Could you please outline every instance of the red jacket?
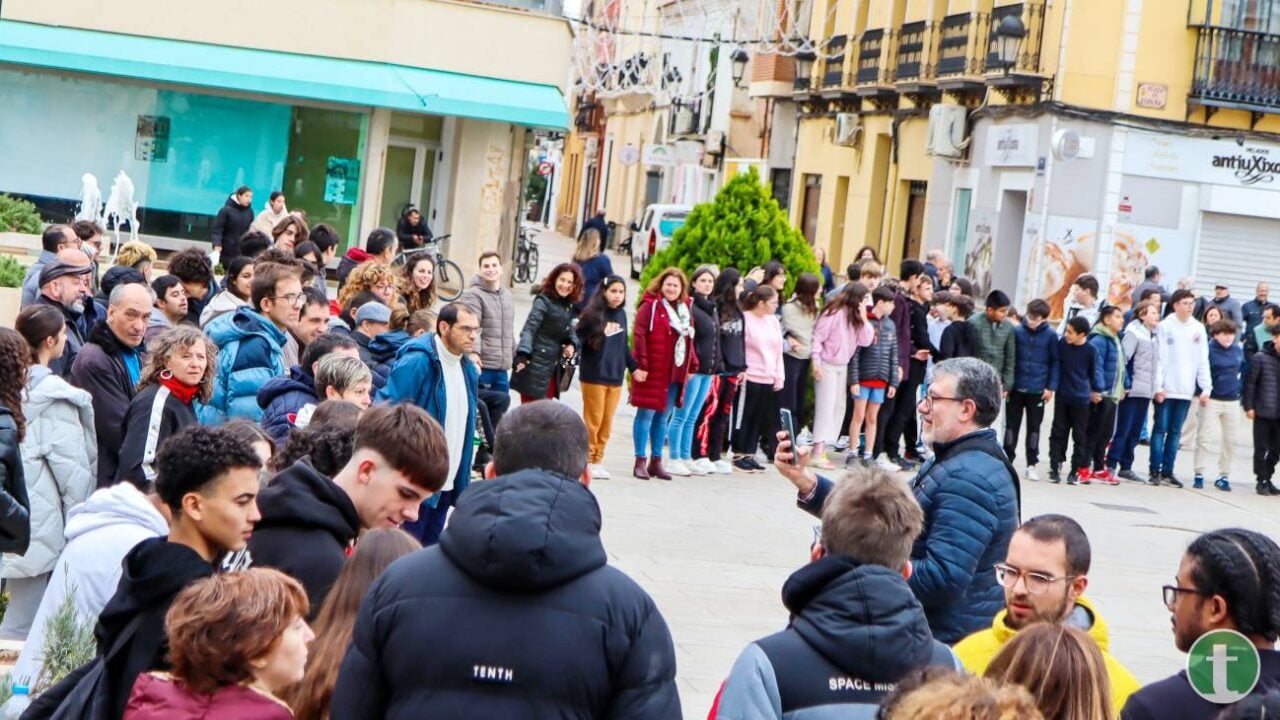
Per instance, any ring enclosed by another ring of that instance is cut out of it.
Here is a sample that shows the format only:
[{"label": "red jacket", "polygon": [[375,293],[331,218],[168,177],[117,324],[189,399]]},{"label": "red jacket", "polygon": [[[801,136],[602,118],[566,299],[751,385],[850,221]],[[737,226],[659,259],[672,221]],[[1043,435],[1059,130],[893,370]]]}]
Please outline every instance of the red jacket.
[{"label": "red jacket", "polygon": [[[632,379],[630,403],[637,408],[661,411],[666,408],[669,385],[678,384],[682,387],[676,401],[677,407],[683,404],[683,387],[687,374],[697,371],[697,360],[692,337],[687,339],[685,363],[679,367],[674,366],[674,357],[677,334],[671,325],[667,304],[656,294],[646,292],[636,315],[633,333],[633,354],[637,370],[646,370],[648,375],[643,383]],[[692,304],[686,299],[684,304],[688,307]],[[690,325],[692,325],[692,315],[690,311]]]},{"label": "red jacket", "polygon": [[186,689],[166,673],[148,673],[139,675],[124,713],[124,720],[219,720],[225,718],[239,720],[293,720],[294,716],[288,706],[264,690],[244,685],[232,685],[221,688],[210,695],[195,693]]}]

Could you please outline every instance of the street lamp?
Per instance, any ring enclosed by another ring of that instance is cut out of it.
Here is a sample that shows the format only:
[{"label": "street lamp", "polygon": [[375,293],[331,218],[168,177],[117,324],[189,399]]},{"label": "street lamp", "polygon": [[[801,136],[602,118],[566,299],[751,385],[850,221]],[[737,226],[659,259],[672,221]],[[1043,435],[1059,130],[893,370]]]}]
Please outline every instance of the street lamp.
[{"label": "street lamp", "polygon": [[817,53],[810,49],[806,49],[797,52],[794,56],[795,64],[795,85],[796,89],[807,89],[810,85],[813,67],[817,57]]},{"label": "street lamp", "polygon": [[731,52],[732,72],[732,79],[735,87],[740,87],[750,55],[741,47],[737,47]]},{"label": "street lamp", "polygon": [[1015,14],[1005,16],[1000,22],[995,31],[996,48],[999,61],[1006,75],[1016,65],[1021,45],[1027,33],[1025,26],[1019,16]]}]

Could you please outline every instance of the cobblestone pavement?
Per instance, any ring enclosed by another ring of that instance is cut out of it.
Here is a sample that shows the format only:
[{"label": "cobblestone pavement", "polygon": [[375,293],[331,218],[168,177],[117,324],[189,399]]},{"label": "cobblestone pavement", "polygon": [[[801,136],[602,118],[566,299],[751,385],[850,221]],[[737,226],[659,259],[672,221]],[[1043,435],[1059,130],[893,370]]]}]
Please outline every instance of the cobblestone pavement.
[{"label": "cobblestone pavement", "polygon": [[[785,627],[787,614],[780,601],[781,586],[790,573],[807,562],[814,520],[795,507],[795,490],[775,471],[643,482],[630,477],[633,458],[630,431],[634,410],[624,402],[619,407],[604,465],[614,477],[592,482],[604,514],[603,538],[611,562],[642,584],[652,595],[669,623],[676,646],[679,684],[686,719],[705,717],[720,684],[745,643]],[[1173,647],[1168,615],[1160,600],[1160,587],[1172,580],[1185,545],[1200,531],[1238,525],[1280,537],[1280,498],[1262,498],[1253,494],[1248,421],[1241,421],[1242,434],[1233,469],[1234,492],[1180,490],[1129,483],[1114,487],[1023,482],[1023,517],[1049,512],[1065,513],[1079,520],[1092,540],[1093,560],[1088,593],[1110,627],[1110,650],[1145,683],[1178,671],[1184,658]],[[542,236],[542,273],[572,252],[568,239],[548,234]],[[1179,454],[1177,473],[1190,487],[1192,452]],[[516,292],[521,323],[529,302],[528,291]],[[582,407],[576,385],[562,400],[576,408]],[[626,257],[614,255],[614,267],[626,276]],[[1140,447],[1135,468],[1146,468],[1146,447]],[[1048,419],[1042,432],[1047,452]],[[628,300],[636,298],[634,282]]]}]

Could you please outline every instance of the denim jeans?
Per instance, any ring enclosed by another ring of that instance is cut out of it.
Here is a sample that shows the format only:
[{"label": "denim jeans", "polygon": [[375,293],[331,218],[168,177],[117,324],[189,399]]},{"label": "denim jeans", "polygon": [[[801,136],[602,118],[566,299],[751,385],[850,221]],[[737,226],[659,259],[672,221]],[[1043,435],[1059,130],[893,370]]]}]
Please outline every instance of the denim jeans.
[{"label": "denim jeans", "polygon": [[671,415],[667,438],[671,460],[692,460],[692,451],[693,435],[714,376],[702,374],[693,374],[688,376],[685,386],[684,402],[682,407],[674,409]]},{"label": "denim jeans", "polygon": [[510,380],[509,371],[501,369],[485,369],[480,372],[478,383],[479,388],[494,390],[502,392],[509,392],[510,388]]},{"label": "denim jeans", "polygon": [[1150,404],[1150,398],[1136,397],[1127,397],[1119,404],[1115,434],[1107,457],[1107,466],[1113,469],[1117,467],[1122,470],[1131,470],[1134,460],[1134,454],[1140,435],[1146,424],[1146,419]]},{"label": "denim jeans", "polygon": [[636,457],[657,457],[661,456],[670,416],[680,389],[680,384],[672,384],[669,388],[666,406],[660,411],[641,408],[637,408],[633,426],[633,439]]},{"label": "denim jeans", "polygon": [[1150,435],[1150,473],[1155,474],[1172,475],[1175,461],[1179,446],[1182,429],[1192,403],[1191,399],[1167,399],[1156,405],[1154,425]]}]

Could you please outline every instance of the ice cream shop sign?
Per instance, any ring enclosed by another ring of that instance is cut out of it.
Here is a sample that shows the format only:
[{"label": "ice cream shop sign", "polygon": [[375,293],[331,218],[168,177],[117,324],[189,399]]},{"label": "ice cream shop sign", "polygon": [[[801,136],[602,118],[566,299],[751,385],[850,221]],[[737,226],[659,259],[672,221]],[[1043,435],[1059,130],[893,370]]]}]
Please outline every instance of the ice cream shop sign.
[{"label": "ice cream shop sign", "polygon": [[1276,179],[1280,174],[1280,146],[1247,143],[1241,144],[1231,140],[1218,140],[1153,134],[1142,132],[1131,132],[1128,138],[1124,169],[1126,174],[1162,178],[1227,186],[1277,190],[1280,186]]}]

